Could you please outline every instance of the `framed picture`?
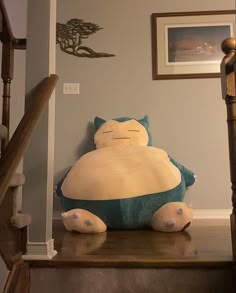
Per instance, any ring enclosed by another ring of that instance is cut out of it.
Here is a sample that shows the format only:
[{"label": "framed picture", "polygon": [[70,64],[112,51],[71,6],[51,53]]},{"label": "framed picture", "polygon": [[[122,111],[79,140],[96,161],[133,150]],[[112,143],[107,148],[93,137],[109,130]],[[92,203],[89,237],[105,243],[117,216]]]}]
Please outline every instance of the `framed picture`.
[{"label": "framed picture", "polygon": [[223,53],[221,49],[221,44],[223,40],[229,37],[235,37],[235,30],[236,10],[228,10],[226,11],[208,11],[194,12],[172,13],[152,13],[151,18],[152,44],[152,74],[154,80],[159,79],[197,78],[220,77],[220,63],[223,57]]}]

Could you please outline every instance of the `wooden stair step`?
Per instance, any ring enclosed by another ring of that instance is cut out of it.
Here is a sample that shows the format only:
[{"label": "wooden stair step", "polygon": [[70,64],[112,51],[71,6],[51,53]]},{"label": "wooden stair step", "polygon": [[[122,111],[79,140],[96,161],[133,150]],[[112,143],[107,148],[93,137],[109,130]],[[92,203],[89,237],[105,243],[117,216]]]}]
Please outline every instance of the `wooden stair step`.
[{"label": "wooden stair step", "polygon": [[7,137],[7,133],[8,133],[7,127],[1,124],[0,125],[0,139],[3,139]]},{"label": "wooden stair step", "polygon": [[10,184],[9,188],[10,187],[15,187],[24,185],[25,181],[25,177],[24,174],[19,173],[15,173],[11,179]]},{"label": "wooden stair step", "polygon": [[122,231],[109,231],[104,233],[94,234],[86,234],[72,233],[65,231],[62,223],[59,219],[54,222],[54,234],[55,248],[59,253],[51,260],[44,260],[30,261],[33,266],[52,266],[56,267],[60,266],[95,267],[137,267],[141,268],[162,267],[232,267],[233,261],[229,220],[224,220],[222,225],[207,225],[197,223],[193,223],[186,232],[170,233],[157,232],[150,230]]},{"label": "wooden stair step", "polygon": [[233,287],[233,269],[234,263],[232,253],[229,220],[225,220],[223,224],[212,224],[208,225],[193,223],[186,232],[170,233],[164,233],[148,230],[126,231],[110,231],[98,234],[83,234],[66,232],[60,220],[54,222],[54,233],[55,248],[59,253],[51,260],[38,260],[30,261],[31,273],[31,291],[35,293],[46,292],[94,293],[101,293],[106,292],[113,293],[134,292],[138,293],[149,292],[174,293],[178,292],[185,293],[206,293],[210,292],[219,293],[225,292],[230,293],[236,292]]}]

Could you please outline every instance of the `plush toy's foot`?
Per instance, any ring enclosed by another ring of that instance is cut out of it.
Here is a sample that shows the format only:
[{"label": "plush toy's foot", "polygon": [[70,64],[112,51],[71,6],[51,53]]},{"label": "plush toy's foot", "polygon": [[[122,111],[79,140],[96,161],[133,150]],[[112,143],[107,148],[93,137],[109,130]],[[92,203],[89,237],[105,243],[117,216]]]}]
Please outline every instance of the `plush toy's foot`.
[{"label": "plush toy's foot", "polygon": [[191,223],[193,215],[192,210],[193,209],[189,207],[183,202],[171,202],[166,204],[156,211],[152,218],[151,223],[152,228],[157,231],[167,232],[171,232],[184,231]]},{"label": "plush toy's foot", "polygon": [[107,227],[105,223],[98,217],[90,212],[86,210],[80,209],[74,209],[67,212],[61,214],[65,228],[69,231],[76,231],[82,233],[98,233],[103,232],[107,230]]}]

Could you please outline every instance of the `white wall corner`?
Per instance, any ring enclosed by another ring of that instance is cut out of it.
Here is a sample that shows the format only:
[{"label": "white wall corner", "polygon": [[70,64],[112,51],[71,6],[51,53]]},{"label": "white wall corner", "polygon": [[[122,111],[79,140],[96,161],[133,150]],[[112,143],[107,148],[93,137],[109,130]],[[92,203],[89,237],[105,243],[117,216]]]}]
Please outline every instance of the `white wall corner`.
[{"label": "white wall corner", "polygon": [[57,253],[56,249],[55,251],[54,248],[54,239],[52,239],[46,242],[28,242],[27,245],[27,254],[23,255],[23,259],[26,260],[49,260],[53,258]]}]

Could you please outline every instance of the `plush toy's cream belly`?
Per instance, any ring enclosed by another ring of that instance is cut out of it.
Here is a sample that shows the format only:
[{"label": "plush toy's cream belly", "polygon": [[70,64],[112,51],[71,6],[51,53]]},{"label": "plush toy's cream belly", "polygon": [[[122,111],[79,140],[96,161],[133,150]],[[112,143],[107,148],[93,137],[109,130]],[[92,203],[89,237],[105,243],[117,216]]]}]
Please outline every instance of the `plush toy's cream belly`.
[{"label": "plush toy's cream belly", "polygon": [[162,192],[167,191],[175,187],[180,183],[181,179],[180,171],[171,163],[165,151],[157,148],[144,146],[119,146],[115,147],[106,147],[87,153],[78,160],[67,175],[62,186],[63,195],[69,198],[76,199],[103,200],[108,199],[117,199],[128,198],[142,195]]}]

